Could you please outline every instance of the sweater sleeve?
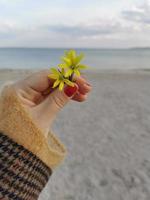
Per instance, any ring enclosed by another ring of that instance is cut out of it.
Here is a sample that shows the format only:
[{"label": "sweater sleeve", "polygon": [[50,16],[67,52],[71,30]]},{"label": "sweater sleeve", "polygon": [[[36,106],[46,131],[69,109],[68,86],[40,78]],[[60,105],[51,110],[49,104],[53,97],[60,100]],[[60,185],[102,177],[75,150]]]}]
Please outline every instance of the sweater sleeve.
[{"label": "sweater sleeve", "polygon": [[66,154],[66,148],[55,134],[50,130],[47,138],[43,135],[45,135],[39,127],[35,124],[30,115],[23,107],[20,100],[11,84],[3,86],[0,96],[0,199],[13,200],[36,200],[47,182],[53,171],[63,160]]}]

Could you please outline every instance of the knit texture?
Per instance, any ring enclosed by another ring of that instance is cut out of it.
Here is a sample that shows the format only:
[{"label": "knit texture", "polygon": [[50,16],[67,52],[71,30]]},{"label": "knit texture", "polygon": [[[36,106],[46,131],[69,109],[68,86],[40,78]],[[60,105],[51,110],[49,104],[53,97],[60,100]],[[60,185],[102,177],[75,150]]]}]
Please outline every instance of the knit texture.
[{"label": "knit texture", "polygon": [[45,135],[41,129],[34,122],[32,118],[28,112],[26,111],[21,102],[21,101],[12,85],[8,83],[2,90],[0,96],[0,131],[19,144],[30,151],[34,154],[41,160],[50,168],[53,169],[57,166],[58,166],[60,162],[62,162],[66,154],[66,149],[65,147],[52,131],[50,130],[47,138],[46,139]]},{"label": "knit texture", "polygon": [[52,170],[48,167],[35,155],[20,145],[15,142],[7,136],[2,133],[0,133],[0,199],[3,200],[37,200],[40,193],[46,184],[48,180],[52,173]]}]

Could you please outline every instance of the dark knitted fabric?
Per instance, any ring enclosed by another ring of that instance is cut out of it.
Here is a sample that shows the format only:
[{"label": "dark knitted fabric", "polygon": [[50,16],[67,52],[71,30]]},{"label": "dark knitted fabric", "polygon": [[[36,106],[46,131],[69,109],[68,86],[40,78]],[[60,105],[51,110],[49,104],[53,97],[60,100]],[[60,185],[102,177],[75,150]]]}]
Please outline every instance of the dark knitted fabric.
[{"label": "dark knitted fabric", "polygon": [[48,180],[52,173],[52,170],[49,168],[39,159],[33,154],[23,147],[24,146],[19,145],[9,138],[2,133],[0,133],[0,200],[37,200],[40,193],[46,184]]}]

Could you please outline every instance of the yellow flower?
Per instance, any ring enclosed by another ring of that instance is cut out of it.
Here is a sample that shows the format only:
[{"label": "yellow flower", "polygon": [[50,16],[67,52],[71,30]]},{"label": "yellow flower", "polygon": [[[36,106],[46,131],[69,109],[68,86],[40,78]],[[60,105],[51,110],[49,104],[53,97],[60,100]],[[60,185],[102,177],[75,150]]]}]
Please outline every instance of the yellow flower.
[{"label": "yellow flower", "polygon": [[68,79],[68,78],[65,73],[64,69],[63,69],[60,71],[54,68],[51,68],[52,73],[47,76],[51,79],[55,79],[55,81],[52,88],[54,88],[58,86],[60,91],[62,91],[64,87],[65,82],[66,84],[73,87],[74,85],[74,83],[69,80]]},{"label": "yellow flower", "polygon": [[75,50],[71,50],[66,52],[65,51],[65,56],[63,57],[62,58],[63,63],[59,64],[59,67],[63,69],[66,69],[65,74],[67,77],[72,75],[74,73],[78,76],[80,76],[80,70],[88,68],[86,67],[88,66],[81,64],[80,65],[80,61],[83,59],[84,55],[82,53],[79,55],[77,55]]}]

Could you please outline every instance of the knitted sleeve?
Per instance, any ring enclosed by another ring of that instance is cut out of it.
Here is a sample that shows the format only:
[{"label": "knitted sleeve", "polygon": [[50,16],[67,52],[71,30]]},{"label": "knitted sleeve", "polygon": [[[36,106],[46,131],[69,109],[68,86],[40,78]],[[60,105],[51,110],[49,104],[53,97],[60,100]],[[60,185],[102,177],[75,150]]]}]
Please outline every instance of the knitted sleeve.
[{"label": "knitted sleeve", "polygon": [[29,113],[25,110],[20,101],[16,93],[11,84],[9,84],[4,86],[1,92],[0,97],[0,199],[5,200],[36,200],[46,184],[53,171],[63,160],[65,156],[66,152],[66,148],[51,130],[50,130],[47,138],[45,138],[44,134],[40,128],[34,123]]}]

